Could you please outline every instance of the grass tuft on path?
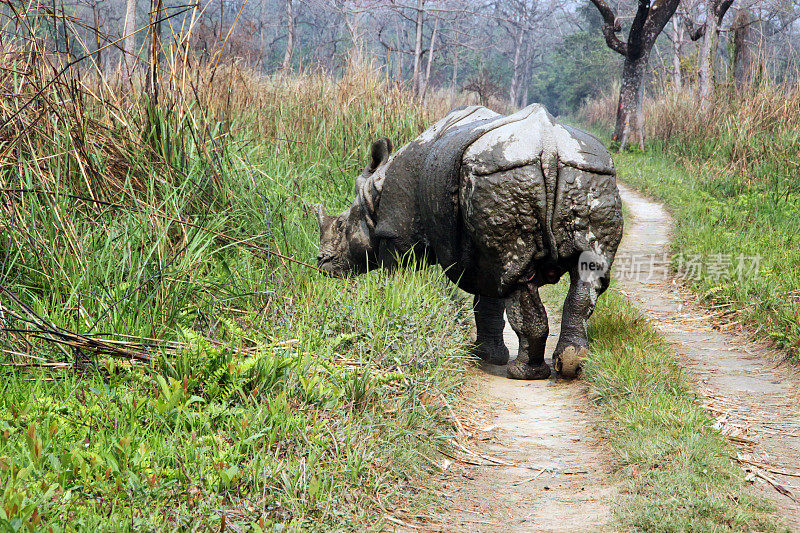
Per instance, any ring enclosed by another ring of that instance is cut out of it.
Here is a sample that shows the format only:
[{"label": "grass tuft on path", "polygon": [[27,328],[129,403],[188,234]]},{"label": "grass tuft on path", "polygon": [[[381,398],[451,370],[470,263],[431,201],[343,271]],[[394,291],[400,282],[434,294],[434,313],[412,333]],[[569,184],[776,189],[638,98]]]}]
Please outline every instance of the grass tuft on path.
[{"label": "grass tuft on path", "polygon": [[645,317],[612,288],[600,299],[589,328],[592,350],[584,372],[606,424],[607,434],[621,466],[619,474],[625,484],[616,506],[616,513],[625,530],[656,532],[692,531],[774,531],[767,505],[754,497],[745,482],[741,471],[730,459],[733,450],[725,437],[712,427],[712,423],[698,404],[696,395],[685,379],[681,367],[671,354],[664,340]]},{"label": "grass tuft on path", "polygon": [[620,176],[629,184],[666,204],[676,223],[672,252],[681,255],[685,263],[674,265],[692,273],[687,283],[716,309],[732,311],[731,318],[747,322],[794,356],[800,355],[800,241],[796,232],[800,224],[800,195],[790,190],[779,191],[748,182],[749,178],[710,162],[677,159],[654,145],[648,154],[625,153],[617,154],[615,160]]}]

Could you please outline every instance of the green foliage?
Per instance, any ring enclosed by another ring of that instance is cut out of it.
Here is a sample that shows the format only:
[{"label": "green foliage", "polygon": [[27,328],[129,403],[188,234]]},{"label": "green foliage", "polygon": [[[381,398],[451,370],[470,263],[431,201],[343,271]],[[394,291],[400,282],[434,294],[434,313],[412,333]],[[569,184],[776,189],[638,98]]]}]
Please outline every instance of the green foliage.
[{"label": "green foliage", "polygon": [[[0,410],[5,421],[0,443],[0,472],[4,489],[2,505],[9,523],[31,528],[38,519],[56,530],[92,530],[109,523],[159,529],[218,521],[217,508],[229,509],[234,520],[288,525],[292,529],[355,522],[379,512],[370,502],[374,492],[399,491],[430,465],[419,463],[418,450],[436,446],[437,408],[421,399],[427,393],[452,395],[459,383],[465,315],[441,293],[446,281],[441,273],[418,271],[389,276],[375,272],[356,283],[322,279],[297,292],[296,322],[263,324],[255,333],[268,331],[272,341],[257,344],[248,358],[229,350],[243,340],[234,338],[220,345],[187,331],[187,341],[181,360],[152,370],[140,368],[112,374],[111,384],[64,375],[59,381],[44,381],[45,372],[5,373]],[[345,492],[351,501],[340,500]]]},{"label": "green foliage", "polygon": [[[443,402],[453,400],[463,373],[468,314],[440,270],[373,272],[355,280],[334,280],[275,253],[314,263],[318,230],[308,206],[323,202],[336,210],[352,201],[353,178],[361,171],[372,139],[388,134],[398,146],[424,129],[428,116],[399,93],[361,72],[336,82],[323,77],[281,78],[280,83],[226,77],[220,69],[225,107],[214,101],[215,85],[200,88],[208,98],[202,111],[133,104],[130,131],[109,120],[79,158],[67,127],[54,127],[51,137],[24,145],[35,152],[0,170],[1,181],[30,191],[13,197],[16,216],[0,251],[7,256],[2,282],[27,308],[2,295],[4,327],[29,331],[34,313],[55,327],[127,346],[145,346],[156,357],[150,366],[93,353],[96,363],[78,372],[72,348],[31,335],[5,335],[0,393],[0,530],[134,531],[214,529],[259,530],[330,530],[380,525],[386,502],[400,501],[412,511],[427,500],[419,488],[434,468],[427,459],[444,441]],[[86,182],[80,166],[89,160],[100,162],[121,184],[104,190]],[[114,148],[135,154],[113,169],[106,153]],[[107,108],[87,106],[82,112],[102,123]],[[107,203],[80,200],[94,194]],[[59,368],[35,366],[42,360]]]},{"label": "green foliage", "polygon": [[584,102],[600,93],[618,75],[619,63],[618,57],[606,45],[599,31],[589,30],[568,35],[545,56],[543,66],[534,70],[530,87],[530,101],[544,104],[553,115],[570,114],[576,112]]},{"label": "green foliage", "polygon": [[[648,155],[634,154],[621,154],[615,159],[621,179],[664,201],[673,212],[676,223],[676,235],[672,245],[674,253],[707,258],[721,257],[730,259],[730,263],[721,275],[703,269],[691,284],[710,303],[731,308],[742,318],[753,324],[758,324],[759,330],[795,356],[800,352],[800,249],[796,235],[800,222],[800,196],[794,183],[774,182],[739,173],[702,160],[702,155],[679,164],[672,155],[666,154],[653,145]],[[747,269],[754,267],[742,277],[736,272],[740,257],[745,258]]]}]

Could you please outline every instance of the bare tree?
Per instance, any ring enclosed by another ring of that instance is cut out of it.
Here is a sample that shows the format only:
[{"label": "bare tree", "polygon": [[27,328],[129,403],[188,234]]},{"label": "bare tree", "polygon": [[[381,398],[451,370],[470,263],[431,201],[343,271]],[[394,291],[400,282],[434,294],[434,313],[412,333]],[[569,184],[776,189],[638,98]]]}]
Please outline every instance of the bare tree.
[{"label": "bare tree", "polygon": [[295,22],[293,12],[293,0],[285,0],[285,6],[287,21],[287,43],[281,69],[284,71],[288,71],[291,65],[292,57],[294,49],[295,35]]},{"label": "bare tree", "polygon": [[690,38],[695,41],[702,38],[699,54],[698,76],[700,108],[705,112],[710,107],[714,89],[714,83],[713,79],[714,71],[713,61],[716,48],[716,41],[722,20],[735,0],[707,0],[705,8],[705,19],[702,25],[694,27],[688,17],[684,19],[690,30]]},{"label": "bare tree", "polygon": [[430,83],[431,71],[434,55],[436,43],[436,38],[440,20],[437,16],[435,19],[434,26],[431,38],[427,61],[426,73],[424,85],[422,92],[423,98],[427,92]]},{"label": "bare tree", "polygon": [[98,69],[102,71],[102,53],[101,49],[103,44],[101,35],[102,29],[99,15],[98,0],[90,0],[87,4],[91,10],[92,18],[92,24],[90,29],[94,35],[95,42],[97,51],[94,55],[93,59]]},{"label": "bare tree", "polygon": [[627,41],[622,41],[617,34],[622,28],[615,13],[604,0],[591,0],[600,12],[604,22],[602,30],[607,46],[624,57],[620,94],[613,140],[619,141],[621,150],[634,141],[644,150],[643,108],[645,72],[654,43],[678,7],[679,0],[639,0],[637,10],[632,22]]},{"label": "bare tree", "polygon": [[538,0],[506,0],[499,4],[498,17],[498,22],[510,34],[512,41],[512,77],[509,90],[509,100],[512,106],[516,106],[520,104],[522,86],[527,68],[531,58],[529,56],[536,33],[534,27],[541,17]]},{"label": "bare tree", "polygon": [[424,4],[426,0],[417,0],[416,11],[416,28],[414,54],[412,82],[414,93],[417,95],[421,94],[421,68],[423,49],[423,28],[425,12]]},{"label": "bare tree", "polygon": [[680,23],[677,16],[672,18],[673,64],[673,83],[675,90],[679,91],[682,87],[682,66],[681,61],[683,53],[683,46],[685,33],[684,28]]},{"label": "bare tree", "polygon": [[742,90],[751,80],[752,59],[751,40],[751,34],[752,16],[749,8],[741,6],[738,10],[733,22],[734,37],[733,40],[733,64],[734,82],[737,90]]},{"label": "bare tree", "polygon": [[458,74],[459,56],[459,52],[458,48],[455,48],[453,54],[452,80],[451,84],[452,86],[452,90],[455,91],[457,90]]},{"label": "bare tree", "polygon": [[133,72],[136,63],[135,48],[135,38],[136,14],[137,0],[127,0],[126,7],[123,30],[122,52],[121,57],[120,67],[126,75],[130,76]]}]

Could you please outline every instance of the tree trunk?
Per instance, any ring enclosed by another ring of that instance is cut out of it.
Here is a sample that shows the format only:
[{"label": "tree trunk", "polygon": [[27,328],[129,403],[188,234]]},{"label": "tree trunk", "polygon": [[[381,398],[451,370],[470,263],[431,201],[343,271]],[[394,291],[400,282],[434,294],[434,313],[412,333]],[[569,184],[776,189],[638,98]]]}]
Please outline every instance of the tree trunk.
[{"label": "tree trunk", "polygon": [[404,25],[401,30],[400,22],[396,21],[395,26],[395,35],[394,40],[395,46],[394,46],[396,62],[396,79],[399,84],[403,82],[404,53],[402,44],[406,42],[407,35]]},{"label": "tree trunk", "polygon": [[684,28],[680,23],[677,16],[672,17],[673,37],[673,83],[676,91],[680,91],[682,87],[682,67],[681,63],[684,35]]},{"label": "tree trunk", "polygon": [[124,20],[123,32],[122,51],[120,67],[129,78],[132,75],[136,64],[135,47],[135,36],[134,34],[136,22],[136,10],[137,0],[127,0],[126,5],[126,12]]},{"label": "tree trunk", "polygon": [[361,52],[363,47],[360,24],[357,15],[353,14],[351,18],[346,12],[343,16],[344,18],[345,24],[351,36],[352,45],[354,50]]},{"label": "tree trunk", "polygon": [[399,83],[402,83],[404,79],[405,54],[398,47],[398,51],[397,55],[398,59],[397,64],[397,79]]},{"label": "tree trunk", "polygon": [[158,105],[159,91],[160,57],[161,47],[161,23],[160,21],[163,8],[163,0],[151,0],[150,18],[151,26],[151,44],[149,58],[149,70],[146,82],[146,91],[153,106]]},{"label": "tree trunk", "polygon": [[459,58],[458,51],[457,47],[454,51],[453,76],[452,74],[452,90],[455,92],[457,89],[458,72]]},{"label": "tree trunk", "polygon": [[715,11],[715,6],[716,2],[709,0],[707,3],[706,13],[705,30],[699,53],[698,77],[699,79],[699,97],[701,110],[706,111],[709,109],[713,95],[713,63],[715,48],[715,41],[718,30],[718,20]]},{"label": "tree trunk", "polygon": [[285,6],[287,19],[287,43],[282,65],[282,71],[288,71],[291,66],[295,37],[295,26],[293,12],[293,0],[286,0]]},{"label": "tree trunk", "polygon": [[734,66],[733,70],[736,89],[740,91],[747,87],[751,80],[752,54],[750,46],[751,36],[751,16],[750,11],[746,8],[741,8],[738,11],[733,23],[734,29],[734,45],[733,58]]},{"label": "tree trunk", "polygon": [[397,78],[398,82],[402,83],[404,78],[403,79],[404,61],[405,57],[402,51],[398,51],[397,74]]},{"label": "tree trunk", "polygon": [[641,0],[632,21],[627,43],[620,40],[617,34],[622,28],[617,16],[604,0],[591,0],[600,13],[604,21],[602,30],[607,46],[625,57],[623,69],[614,138],[619,144],[620,151],[632,142],[637,142],[640,148],[644,151],[644,124],[643,109],[645,72],[649,57],[656,40],[674,14],[679,4],[679,0],[660,0],[652,3],[648,0]]},{"label": "tree trunk", "polygon": [[522,41],[522,27],[518,25],[514,40],[515,50],[513,61],[513,71],[509,96],[509,100],[512,106],[516,106],[518,98],[518,91],[520,72]]},{"label": "tree trunk", "polygon": [[431,69],[434,56],[435,44],[439,22],[439,18],[436,18],[435,21],[430,43],[430,47],[428,57],[425,80],[424,84],[423,93],[423,98],[427,92],[429,86],[431,73]]},{"label": "tree trunk", "polygon": [[617,115],[615,131],[612,139],[620,143],[620,150],[632,143],[637,143],[641,150],[644,151],[644,119],[643,115],[644,85],[645,72],[649,57],[649,53],[634,59],[626,56],[623,68],[622,79]]},{"label": "tree trunk", "polygon": [[[262,25],[259,31],[259,40],[260,44],[259,46],[259,50],[265,50],[265,43],[264,26]],[[264,60],[265,58],[265,54],[259,54],[258,64],[257,62],[259,72],[263,73],[265,69],[265,65]]]},{"label": "tree trunk", "polygon": [[224,8],[225,4],[224,0],[220,0],[219,3],[220,8],[219,11],[219,16],[220,22],[218,39],[219,47],[219,54],[221,55],[223,50],[222,49],[223,38],[224,22]]},{"label": "tree trunk", "polygon": [[100,50],[102,46],[101,41],[100,28],[100,24],[97,9],[97,2],[92,3],[93,23],[93,31],[96,43],[96,52],[94,55],[94,60],[98,70],[101,74],[103,72],[102,63],[102,53]]},{"label": "tree trunk", "polygon": [[418,96],[420,94],[421,84],[421,72],[422,50],[424,11],[424,0],[417,0],[416,34],[415,45],[413,69],[412,82],[414,94]]},{"label": "tree trunk", "polygon": [[531,57],[530,46],[526,50],[526,58],[524,71],[524,75],[520,82],[525,84],[525,88],[518,105],[520,108],[525,107],[528,103],[531,71],[533,62],[533,58]]}]

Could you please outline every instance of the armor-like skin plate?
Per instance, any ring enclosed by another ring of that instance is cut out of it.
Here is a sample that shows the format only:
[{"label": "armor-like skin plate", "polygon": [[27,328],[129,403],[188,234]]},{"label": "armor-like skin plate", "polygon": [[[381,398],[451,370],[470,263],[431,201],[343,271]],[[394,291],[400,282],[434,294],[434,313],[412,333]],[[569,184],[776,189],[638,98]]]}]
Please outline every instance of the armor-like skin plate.
[{"label": "armor-like skin plate", "polygon": [[318,263],[329,274],[339,276],[362,272],[371,266],[395,267],[397,260],[414,250],[413,256],[442,265],[455,284],[476,296],[475,309],[478,336],[474,354],[494,364],[507,364],[509,356],[502,340],[503,311],[521,340],[517,359],[508,366],[509,377],[541,380],[551,372],[544,360],[544,344],[548,335],[546,314],[538,295],[538,286],[557,282],[564,273],[570,273],[571,285],[564,308],[561,335],[554,356],[555,367],[562,375],[573,378],[588,347],[586,324],[598,297],[609,285],[610,267],[622,235],[622,212],[611,156],[599,140],[587,133],[558,123],[541,105],[535,104],[505,117],[477,105],[454,110],[392,156],[389,139],[375,141],[370,162],[356,182],[356,202],[336,218],[319,213],[321,236]]}]

